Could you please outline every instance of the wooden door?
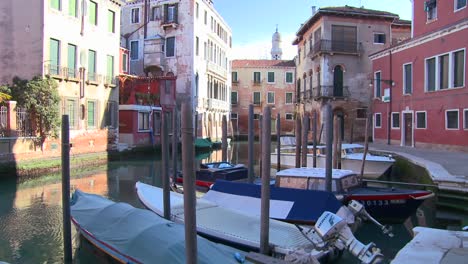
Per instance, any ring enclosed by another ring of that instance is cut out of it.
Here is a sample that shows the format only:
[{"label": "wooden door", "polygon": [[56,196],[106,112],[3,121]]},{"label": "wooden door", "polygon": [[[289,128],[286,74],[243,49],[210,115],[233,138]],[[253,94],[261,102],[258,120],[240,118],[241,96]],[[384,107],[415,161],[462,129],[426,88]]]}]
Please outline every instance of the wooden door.
[{"label": "wooden door", "polygon": [[412,114],[410,113],[404,113],[404,134],[405,132],[404,139],[404,145],[407,146],[412,146],[413,144],[413,135],[412,131],[413,129]]}]

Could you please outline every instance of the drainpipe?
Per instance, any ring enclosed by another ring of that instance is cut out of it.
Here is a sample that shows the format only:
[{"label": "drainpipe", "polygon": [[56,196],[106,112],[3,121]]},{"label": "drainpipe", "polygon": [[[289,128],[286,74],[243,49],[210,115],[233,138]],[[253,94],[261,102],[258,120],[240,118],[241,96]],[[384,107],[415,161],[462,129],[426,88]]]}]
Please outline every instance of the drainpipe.
[{"label": "drainpipe", "polygon": [[389,65],[390,67],[389,72],[390,76],[389,81],[390,79],[389,88],[389,100],[388,115],[387,120],[388,118],[387,131],[387,145],[390,145],[391,143],[391,122],[392,102],[392,93],[393,85],[392,66],[392,52],[390,49],[389,54]]},{"label": "drainpipe", "polygon": [[144,39],[148,38],[147,37],[147,30],[148,14],[148,0],[145,0],[144,9],[144,18],[143,16],[144,22]]}]

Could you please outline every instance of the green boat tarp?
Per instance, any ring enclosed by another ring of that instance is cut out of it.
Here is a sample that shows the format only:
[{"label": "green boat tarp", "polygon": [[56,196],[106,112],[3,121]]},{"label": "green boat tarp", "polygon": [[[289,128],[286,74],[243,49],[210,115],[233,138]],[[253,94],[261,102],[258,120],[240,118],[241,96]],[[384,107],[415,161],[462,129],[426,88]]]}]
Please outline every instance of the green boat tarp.
[{"label": "green boat tarp", "polygon": [[211,149],[212,147],[212,143],[210,139],[208,138],[197,138],[195,141],[195,148],[198,149]]},{"label": "green boat tarp", "polygon": [[[135,208],[125,203],[116,203],[98,195],[89,194],[76,190],[73,195],[71,203],[71,211],[72,221],[86,238],[95,240],[93,244],[101,245],[100,249],[126,263],[186,263],[185,252],[185,242],[184,226],[167,220],[148,210]],[[214,243],[197,235],[198,263],[238,263],[239,256],[244,256],[244,253],[221,244]]]}]

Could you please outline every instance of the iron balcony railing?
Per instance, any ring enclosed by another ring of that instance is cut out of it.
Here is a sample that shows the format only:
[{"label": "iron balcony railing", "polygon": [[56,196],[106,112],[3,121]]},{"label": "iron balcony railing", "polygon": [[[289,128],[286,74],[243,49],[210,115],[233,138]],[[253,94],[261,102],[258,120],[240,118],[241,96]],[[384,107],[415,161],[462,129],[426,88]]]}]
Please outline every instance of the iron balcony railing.
[{"label": "iron balcony railing", "polygon": [[312,96],[314,99],[327,98],[336,98],[334,99],[346,98],[350,97],[349,87],[347,86],[341,86],[325,85],[321,85],[319,86],[313,87],[312,92]]},{"label": "iron balcony railing", "polygon": [[312,56],[313,55],[322,52],[338,53],[353,54],[357,55],[361,53],[362,51],[362,45],[360,42],[344,41],[328,40],[322,39],[316,42],[315,42],[311,49]]}]

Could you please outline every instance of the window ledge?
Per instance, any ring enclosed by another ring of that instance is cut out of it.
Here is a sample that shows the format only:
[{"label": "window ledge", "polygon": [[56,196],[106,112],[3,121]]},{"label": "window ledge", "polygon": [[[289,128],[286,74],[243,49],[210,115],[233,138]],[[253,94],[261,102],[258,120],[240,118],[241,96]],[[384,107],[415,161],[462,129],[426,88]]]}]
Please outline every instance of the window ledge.
[{"label": "window ledge", "polygon": [[92,81],[88,80],[87,79],[86,84],[91,85],[99,86],[97,85],[99,85],[98,81]]}]

